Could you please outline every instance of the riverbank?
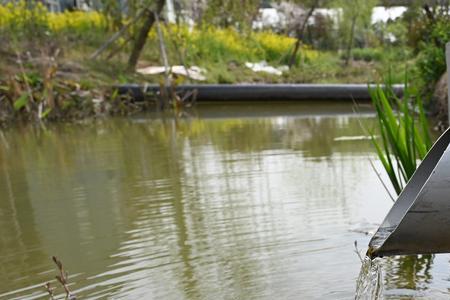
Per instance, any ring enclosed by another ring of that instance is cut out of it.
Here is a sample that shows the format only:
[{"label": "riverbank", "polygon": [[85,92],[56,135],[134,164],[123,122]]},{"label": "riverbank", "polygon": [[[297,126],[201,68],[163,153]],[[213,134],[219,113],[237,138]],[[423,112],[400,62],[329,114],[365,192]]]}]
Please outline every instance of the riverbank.
[{"label": "riverbank", "polygon": [[[110,87],[130,83],[141,85],[153,84],[158,86],[164,79],[163,74],[143,75],[129,69],[127,62],[131,46],[125,37],[120,38],[98,57],[92,60],[92,56],[117,30],[103,13],[74,11],[56,14],[50,13],[40,5],[30,9],[23,1],[17,5],[9,4],[0,7],[0,122],[9,122],[17,120],[66,120],[107,115],[127,114],[144,110],[148,102],[137,103],[125,95],[116,92]],[[235,28],[208,26],[162,25],[169,64],[195,66],[204,70],[202,81],[173,74],[174,85],[193,84],[250,84],[274,84],[357,83],[364,84],[382,81],[383,75],[392,74],[391,79],[393,83],[402,83],[405,66],[412,58],[409,50],[405,48],[355,49],[353,59],[347,64],[341,52],[317,50],[303,43],[291,68],[286,67],[296,39],[289,36],[268,31],[239,31]],[[137,69],[150,66],[161,66],[159,44],[156,32],[153,28],[138,62]],[[262,62],[275,69],[275,73],[257,71],[250,67]],[[389,73],[392,61],[396,61],[395,70]]]},{"label": "riverbank", "polygon": [[[414,59],[411,49],[406,47],[380,46],[373,48],[354,48],[351,61],[347,61],[343,51],[319,50],[303,43],[291,67],[287,68],[296,39],[290,36],[268,31],[239,31],[235,28],[228,27],[202,26],[191,27],[181,24],[180,25],[161,25],[169,65],[181,65],[196,66],[205,70],[203,83],[220,84],[253,83],[357,83],[378,82],[392,69],[392,81],[399,83],[403,82],[405,67]],[[0,5],[0,78],[17,73],[17,52],[23,54],[35,61],[44,61],[49,57],[57,61],[59,66],[58,71],[72,79],[91,85],[115,84],[128,82],[143,83],[160,83],[162,75],[141,75],[135,72],[130,72],[128,66],[128,57],[131,51],[130,39],[125,36],[118,39],[107,47],[105,51],[92,60],[91,57],[117,30],[106,16],[98,12],[67,12],[56,14],[50,13],[40,6],[30,10],[24,5]],[[137,67],[162,66],[158,38],[154,27],[149,33],[145,47],[142,52]],[[249,66],[263,63],[279,71],[274,73],[252,70]],[[180,83],[189,81],[185,78],[178,77]]]},{"label": "riverbank", "polygon": [[[262,101],[277,103],[285,101],[358,101],[370,101],[370,87],[366,84],[201,84],[179,85],[175,87],[173,95],[181,95],[166,104],[161,96],[161,86],[154,84],[125,84],[106,87],[89,88],[76,82],[54,76],[50,65],[45,77],[41,77],[37,74],[23,72],[8,80],[0,83],[0,124],[5,124],[17,121],[34,122],[44,120],[69,120],[118,115],[127,115],[151,109],[167,109],[191,106],[197,102],[209,101],[216,102],[231,101],[235,102]],[[403,92],[403,85],[394,85],[393,90],[399,97]],[[183,99],[183,95],[190,94],[189,98]]]},{"label": "riverbank", "polygon": [[[145,110],[158,102],[159,85],[163,80],[163,75],[150,75],[146,76],[133,72],[126,71],[125,62],[117,64],[112,62],[84,60],[75,49],[47,48],[46,51],[3,51],[0,57],[0,123],[4,124],[19,121],[56,120],[69,120],[116,115],[125,115]],[[320,99],[331,100],[337,97],[343,99],[370,99],[367,90],[368,75],[364,82],[362,76],[351,84],[360,83],[356,90],[350,85],[342,85],[343,90],[337,92],[336,85],[319,84],[320,80],[303,80],[308,72],[301,73],[299,67],[292,68],[287,75],[280,76],[266,74],[249,70],[239,72],[236,66],[235,74],[252,74],[252,80],[227,83],[210,78],[203,82],[193,83],[186,86],[202,90],[197,99],[216,100],[217,96],[210,97],[214,94],[224,99],[239,100],[248,100],[249,95],[254,100],[275,100],[304,99],[311,100]],[[182,87],[188,82],[187,78],[174,76],[174,85]],[[146,86],[151,93],[146,93],[146,101],[133,101],[143,99],[142,86]],[[130,93],[124,92],[124,86],[130,83],[135,84]],[[349,87],[353,92],[344,91]],[[294,74],[302,74],[296,78]]]},{"label": "riverbank", "polygon": [[[163,75],[143,75],[125,70],[125,63],[120,64],[97,61],[84,60],[72,50],[53,48],[45,52],[20,52],[4,51],[0,59],[0,123],[8,123],[16,121],[59,120],[66,120],[115,115],[126,115],[144,110],[158,101],[157,95],[160,83],[164,81]],[[329,100],[337,98],[350,100],[369,99],[366,83],[371,81],[369,76],[360,76],[348,85],[344,84],[354,75],[350,73],[338,80],[332,77],[325,77],[319,80],[302,80],[309,76],[308,69],[314,65],[309,65],[302,74],[302,67],[294,67],[287,75],[277,76],[247,70],[240,72],[238,67],[234,70],[242,79],[228,83],[210,78],[203,82],[197,82],[181,77],[174,76],[174,85],[192,87],[191,90],[202,87],[197,99],[209,98],[209,100],[246,100],[250,97],[254,100],[275,100],[304,99],[309,100],[322,99]],[[142,86],[147,87],[151,93],[146,93],[148,101],[133,101],[142,98]],[[134,83],[131,95],[123,91],[125,84]],[[340,84],[329,84],[336,81],[341,82],[343,89],[335,89]],[[244,78],[249,74],[254,77],[246,82]],[[345,91],[349,86],[354,92]],[[328,80],[326,84],[319,83],[323,80]],[[367,65],[360,67],[368,71]],[[355,91],[353,84],[359,84]],[[118,91],[113,87],[119,87]]]}]

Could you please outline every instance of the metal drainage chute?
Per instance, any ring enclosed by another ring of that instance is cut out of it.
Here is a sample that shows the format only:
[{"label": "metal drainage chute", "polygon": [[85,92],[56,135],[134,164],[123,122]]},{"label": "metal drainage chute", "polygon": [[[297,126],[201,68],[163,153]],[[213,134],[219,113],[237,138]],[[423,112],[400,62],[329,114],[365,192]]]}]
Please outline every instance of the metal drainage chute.
[{"label": "metal drainage chute", "polygon": [[378,257],[394,255],[443,253],[450,252],[450,130],[448,129],[435,143],[399,196],[383,222],[369,243],[369,249],[367,253],[368,257]]}]

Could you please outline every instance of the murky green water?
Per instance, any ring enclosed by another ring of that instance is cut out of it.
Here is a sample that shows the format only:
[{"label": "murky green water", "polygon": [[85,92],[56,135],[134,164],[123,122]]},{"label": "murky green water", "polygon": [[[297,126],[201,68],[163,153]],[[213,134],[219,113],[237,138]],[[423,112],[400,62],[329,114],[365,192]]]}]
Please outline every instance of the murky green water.
[{"label": "murky green water", "polygon": [[[362,134],[357,118],[352,113],[350,104],[304,104],[202,106],[188,116],[159,118],[153,115],[99,121],[94,123],[53,125],[46,128],[19,128],[4,130],[0,135],[0,299],[35,299],[46,296],[42,284],[57,275],[49,256],[57,254],[69,270],[71,286],[80,299],[352,299],[361,262],[353,251],[353,241],[357,240],[362,249],[370,238],[361,232],[375,229],[392,204],[371,168],[367,157],[375,158],[370,142],[359,138]],[[384,293],[388,299],[436,298],[448,296],[450,269],[449,256],[424,256],[385,260]],[[370,125],[373,121],[370,115],[363,115],[362,121]]]}]

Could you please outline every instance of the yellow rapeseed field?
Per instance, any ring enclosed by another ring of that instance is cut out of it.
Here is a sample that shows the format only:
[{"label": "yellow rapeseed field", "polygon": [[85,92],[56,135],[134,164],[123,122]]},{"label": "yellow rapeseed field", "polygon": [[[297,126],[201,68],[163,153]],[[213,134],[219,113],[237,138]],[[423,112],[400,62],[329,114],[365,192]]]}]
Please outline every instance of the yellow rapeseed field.
[{"label": "yellow rapeseed field", "polygon": [[[264,60],[281,63],[283,59],[287,57],[292,50],[295,42],[294,38],[268,31],[254,32],[240,32],[234,28],[220,28],[212,26],[192,27],[185,25],[171,25],[170,29],[162,27],[166,40],[177,39],[178,43],[191,58],[219,62],[225,60],[251,61]],[[0,29],[6,29],[10,32],[18,33],[22,30],[36,30],[40,28],[56,34],[76,34],[79,44],[83,43],[83,36],[87,36],[97,32],[100,40],[113,33],[108,31],[108,24],[107,17],[100,12],[95,11],[87,12],[80,11],[57,13],[51,13],[38,1],[32,7],[24,1],[0,5]],[[301,55],[311,60],[318,58],[318,52],[302,45]],[[149,38],[154,41],[157,37],[154,29],[149,33]]]}]

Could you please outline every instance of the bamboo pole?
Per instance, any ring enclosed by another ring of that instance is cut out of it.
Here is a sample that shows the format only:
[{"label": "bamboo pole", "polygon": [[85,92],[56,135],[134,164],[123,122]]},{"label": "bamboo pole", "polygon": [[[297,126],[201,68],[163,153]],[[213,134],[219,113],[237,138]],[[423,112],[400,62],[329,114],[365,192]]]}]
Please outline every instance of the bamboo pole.
[{"label": "bamboo pole", "polygon": [[166,21],[165,24],[169,34],[172,38],[171,40],[173,44],[177,54],[179,60],[181,64],[184,68],[187,76],[187,80],[190,84],[191,82],[191,78],[189,73],[189,69],[188,69],[183,56],[179,48],[179,46],[177,42],[175,40],[175,34],[171,31],[170,26]]},{"label": "bamboo pole", "polygon": [[159,38],[160,49],[160,53],[162,58],[165,70],[165,74],[167,82],[169,82],[168,77],[169,79],[170,73],[170,69],[167,56],[165,45],[163,38],[163,35],[161,30],[160,25],[158,14],[154,13],[154,17],[156,22],[158,38]]},{"label": "bamboo pole", "polygon": [[159,41],[160,49],[160,54],[163,61],[165,72],[164,81],[164,85],[161,91],[161,95],[163,99],[164,103],[164,108],[167,108],[169,101],[172,96],[172,94],[169,90],[172,85],[170,72],[171,72],[166,51],[163,35],[161,30],[160,25],[159,17],[157,13],[154,13],[154,15],[157,31]]}]

